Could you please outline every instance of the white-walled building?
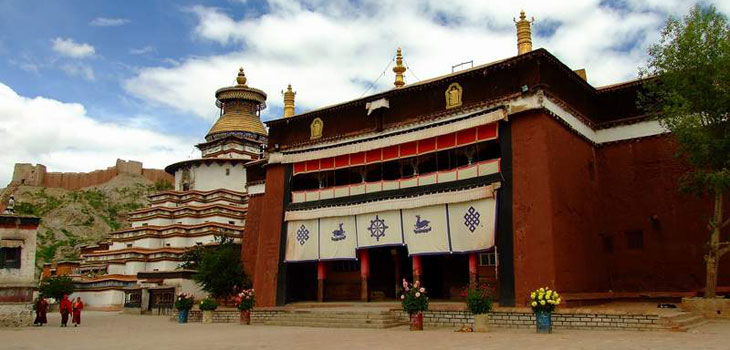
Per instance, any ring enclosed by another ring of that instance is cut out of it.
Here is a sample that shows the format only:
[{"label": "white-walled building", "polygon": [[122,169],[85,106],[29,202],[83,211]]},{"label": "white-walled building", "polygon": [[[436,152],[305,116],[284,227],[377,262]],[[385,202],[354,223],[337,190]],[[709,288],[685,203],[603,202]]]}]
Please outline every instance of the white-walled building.
[{"label": "white-walled building", "polygon": [[33,318],[32,306],[33,298],[33,290],[37,284],[35,280],[36,235],[40,219],[36,217],[20,216],[0,214],[0,326],[32,326]]},{"label": "white-walled building", "polygon": [[174,190],[160,192],[150,196],[150,206],[127,214],[132,227],[113,232],[108,236],[108,240],[82,252],[83,261],[78,270],[76,296],[81,296],[89,307],[125,307],[131,310],[139,308],[141,312],[171,309],[175,293],[183,291],[202,297],[206,294],[190,279],[194,271],[182,270],[178,267],[182,262],[181,256],[191,247],[217,244],[216,237],[221,235],[231,237],[237,242],[241,242],[248,207],[247,180],[245,164],[259,158],[267,141],[267,132],[259,118],[260,112],[265,106],[266,95],[263,91],[246,86],[246,78],[241,68],[237,78],[237,85],[220,89],[216,93],[216,104],[222,113],[205,138],[205,142],[197,145],[201,152],[201,158],[180,161],[164,169],[175,177]]}]

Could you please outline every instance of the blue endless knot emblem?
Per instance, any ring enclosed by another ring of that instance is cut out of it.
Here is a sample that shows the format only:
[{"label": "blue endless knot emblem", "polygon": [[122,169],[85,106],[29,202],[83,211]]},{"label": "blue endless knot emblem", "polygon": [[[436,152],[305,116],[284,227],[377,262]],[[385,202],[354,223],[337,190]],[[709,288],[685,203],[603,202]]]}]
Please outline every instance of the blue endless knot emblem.
[{"label": "blue endless knot emblem", "polygon": [[372,237],[376,238],[376,241],[379,241],[379,238],[384,237],[386,230],[390,227],[386,225],[384,220],[380,219],[378,215],[376,215],[376,219],[370,221],[371,223],[368,229],[370,232]]},{"label": "blue endless knot emblem", "polygon": [[297,232],[297,236],[296,238],[300,245],[304,245],[309,238],[309,235],[310,231],[303,225],[301,225]]},{"label": "blue endless knot emblem", "polygon": [[345,236],[346,231],[344,231],[343,227],[343,223],[339,223],[339,228],[333,231],[332,232],[333,237],[331,237],[332,242],[333,241],[338,241],[346,239],[346,234]]},{"label": "blue endless knot emblem", "polygon": [[473,233],[477,227],[480,223],[480,215],[473,206],[469,206],[471,207],[469,208],[464,216],[465,221],[464,223],[467,228]]},{"label": "blue endless knot emblem", "polygon": [[416,219],[417,219],[414,225],[414,231],[413,229],[414,234],[420,234],[429,232],[433,229],[430,226],[430,221],[428,220],[421,220],[421,216],[420,215],[416,215]]}]

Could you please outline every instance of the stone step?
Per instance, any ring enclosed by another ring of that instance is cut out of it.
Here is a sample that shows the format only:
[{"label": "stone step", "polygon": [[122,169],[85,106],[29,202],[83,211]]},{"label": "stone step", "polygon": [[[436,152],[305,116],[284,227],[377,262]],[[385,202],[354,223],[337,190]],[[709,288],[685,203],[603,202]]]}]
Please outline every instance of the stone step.
[{"label": "stone step", "polygon": [[393,318],[387,319],[335,319],[315,318],[307,317],[285,316],[280,316],[278,317],[272,318],[272,321],[287,321],[304,322],[327,323],[341,323],[364,324],[384,324],[398,322],[405,322],[398,319]]},{"label": "stone step", "polygon": [[276,316],[277,317],[296,317],[307,318],[328,319],[337,320],[339,319],[352,320],[356,319],[361,320],[385,320],[397,318],[393,315],[384,315],[376,314],[378,315],[356,314],[338,314],[316,313],[283,313]]},{"label": "stone step", "polygon": [[665,316],[664,319],[671,327],[672,330],[679,331],[687,331],[698,327],[708,322],[702,315],[695,314],[690,312],[683,312],[673,315]]},{"label": "stone step", "polygon": [[396,327],[409,324],[398,321],[383,323],[371,323],[349,322],[318,322],[312,321],[290,320],[272,320],[264,322],[264,325],[277,326],[307,327],[332,328],[375,328],[379,329]]}]

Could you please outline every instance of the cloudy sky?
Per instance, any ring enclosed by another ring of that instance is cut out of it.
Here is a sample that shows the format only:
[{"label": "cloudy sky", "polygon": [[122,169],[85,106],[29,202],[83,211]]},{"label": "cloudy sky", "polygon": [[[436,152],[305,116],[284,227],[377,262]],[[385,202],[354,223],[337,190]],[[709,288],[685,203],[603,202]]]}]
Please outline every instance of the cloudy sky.
[{"label": "cloudy sky", "polygon": [[[407,83],[450,73],[452,65],[473,60],[476,65],[516,55],[514,19],[522,8],[536,19],[533,31],[534,46],[546,48],[573,69],[587,68],[589,82],[596,87],[635,78],[638,66],[646,60],[646,47],[658,40],[660,28],[668,15],[684,15],[694,3],[680,0],[491,1],[465,0],[371,0],[169,1],[155,0],[99,1],[65,0],[54,1],[0,0],[0,188],[9,182],[14,162],[43,163],[52,171],[88,171],[113,165],[116,158],[140,160],[148,167],[158,167],[199,155],[192,145],[201,141],[217,116],[213,94],[217,88],[233,84],[238,67],[244,66],[250,85],[267,91],[269,98],[263,120],[276,118],[282,114],[281,90],[290,82],[297,93],[297,112],[351,99],[392,87],[393,74],[390,70],[396,47],[402,47],[408,68]],[[730,0],[712,2],[725,14],[730,13]]]}]

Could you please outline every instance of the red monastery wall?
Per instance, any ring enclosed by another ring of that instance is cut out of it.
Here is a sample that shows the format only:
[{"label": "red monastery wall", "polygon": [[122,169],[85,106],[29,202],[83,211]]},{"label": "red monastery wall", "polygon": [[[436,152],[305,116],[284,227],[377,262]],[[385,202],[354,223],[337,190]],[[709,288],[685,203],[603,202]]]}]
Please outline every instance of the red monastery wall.
[{"label": "red monastery wall", "polygon": [[49,187],[50,188],[63,188],[69,190],[77,190],[81,188],[102,184],[109,181],[119,174],[140,175],[154,182],[160,180],[164,180],[172,183],[174,180],[173,176],[160,169],[144,169],[141,162],[129,161],[118,159],[115,166],[102,170],[97,170],[86,173],[62,172],[47,172],[45,166],[41,164],[36,165],[28,164],[15,164],[14,174],[11,183],[12,184]]},{"label": "red monastery wall", "polygon": [[[610,288],[615,291],[686,291],[703,289],[705,282],[705,244],[709,237],[706,218],[712,214],[712,202],[679,191],[679,179],[689,168],[675,157],[675,147],[666,135],[605,146],[599,149],[598,157],[600,170],[601,194],[601,232],[613,248],[605,247],[611,281]],[[719,286],[730,286],[730,256],[725,256],[721,262]],[[643,247],[631,246],[629,239],[641,234]]]},{"label": "red monastery wall", "polygon": [[263,194],[259,194],[255,195],[250,195],[248,202],[248,209],[246,217],[246,221],[245,232],[242,239],[242,254],[241,259],[245,271],[249,277],[253,278],[256,271],[256,264],[261,218],[262,220],[263,207],[265,195]]},{"label": "red monastery wall", "polygon": [[254,288],[257,294],[257,306],[276,306],[276,300],[277,278],[278,274],[282,224],[284,215],[283,202],[285,194],[285,170],[283,165],[277,164],[267,166],[266,181],[266,191],[262,201],[261,213],[265,216],[266,220],[262,220],[259,227],[254,279]]}]

